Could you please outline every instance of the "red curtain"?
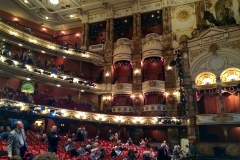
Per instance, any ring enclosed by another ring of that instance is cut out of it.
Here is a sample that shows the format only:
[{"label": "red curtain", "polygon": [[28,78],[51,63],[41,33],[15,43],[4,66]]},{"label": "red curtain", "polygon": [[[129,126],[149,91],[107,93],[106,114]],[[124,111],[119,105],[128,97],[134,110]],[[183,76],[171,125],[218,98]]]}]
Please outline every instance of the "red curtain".
[{"label": "red curtain", "polygon": [[126,96],[118,96],[114,97],[114,102],[113,106],[131,106],[131,101],[130,97]]},{"label": "red curtain", "polygon": [[159,63],[155,62],[151,62],[153,63],[146,63],[144,66],[144,81],[155,80],[164,80],[163,66],[162,63],[158,62]]},{"label": "red curtain", "polygon": [[205,95],[201,98],[204,98],[204,114],[216,114],[220,113],[220,104],[219,95],[217,94],[212,95],[208,94]]},{"label": "red curtain", "polygon": [[228,128],[228,142],[240,142],[240,136],[239,138],[240,132],[240,127],[232,127]]},{"label": "red curtain", "polygon": [[130,83],[131,79],[131,67],[129,66],[118,66],[120,67],[116,67],[114,70],[114,76],[117,82],[120,83]]},{"label": "red curtain", "polygon": [[234,94],[224,93],[223,96],[223,100],[225,108],[225,111],[228,113],[240,112],[240,96],[239,92],[237,92]]}]

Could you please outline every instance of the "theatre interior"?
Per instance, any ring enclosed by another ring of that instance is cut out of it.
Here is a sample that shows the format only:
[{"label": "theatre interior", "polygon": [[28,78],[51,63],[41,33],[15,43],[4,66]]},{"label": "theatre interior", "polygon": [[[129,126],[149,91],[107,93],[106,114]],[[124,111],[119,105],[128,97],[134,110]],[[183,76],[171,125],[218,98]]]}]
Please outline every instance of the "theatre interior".
[{"label": "theatre interior", "polygon": [[109,130],[118,134],[122,142],[126,142],[130,137],[136,145],[143,138],[149,139],[150,146],[160,146],[163,141],[167,141],[170,151],[178,144],[184,150],[186,145],[194,145],[197,153],[203,157],[222,159],[228,157],[240,159],[240,28],[240,0],[95,0],[0,0],[0,7],[0,126],[11,125],[18,120],[23,121],[25,131],[34,132],[36,126],[43,125],[43,129],[46,133],[55,124],[58,128],[59,134],[76,133],[79,127],[85,127],[89,138],[93,138],[98,135],[100,139],[105,139]]}]

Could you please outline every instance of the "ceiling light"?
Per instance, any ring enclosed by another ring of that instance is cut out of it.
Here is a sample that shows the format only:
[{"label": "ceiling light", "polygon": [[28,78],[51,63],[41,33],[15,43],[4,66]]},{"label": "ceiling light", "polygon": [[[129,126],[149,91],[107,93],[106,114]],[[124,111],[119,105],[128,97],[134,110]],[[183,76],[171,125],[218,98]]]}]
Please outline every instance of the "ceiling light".
[{"label": "ceiling light", "polygon": [[64,55],[63,58],[66,58]]},{"label": "ceiling light", "polygon": [[30,81],[31,79],[30,78],[26,78],[26,80]]},{"label": "ceiling light", "polygon": [[28,3],[28,0],[24,0],[25,3]]},{"label": "ceiling light", "polygon": [[84,92],[84,90],[81,90],[81,92]]},{"label": "ceiling light", "polygon": [[71,18],[75,16],[71,15],[70,15]]},{"label": "ceiling light", "polygon": [[21,46],[23,45],[19,43],[19,46]]},{"label": "ceiling light", "polygon": [[45,18],[48,19],[48,17]]},{"label": "ceiling light", "polygon": [[50,0],[50,4],[51,3],[55,5],[57,5],[59,2],[59,0]]},{"label": "ceiling light", "polygon": [[62,86],[58,84],[55,86],[59,87]]},{"label": "ceiling light", "polygon": [[45,53],[45,51],[40,51],[43,53]]}]

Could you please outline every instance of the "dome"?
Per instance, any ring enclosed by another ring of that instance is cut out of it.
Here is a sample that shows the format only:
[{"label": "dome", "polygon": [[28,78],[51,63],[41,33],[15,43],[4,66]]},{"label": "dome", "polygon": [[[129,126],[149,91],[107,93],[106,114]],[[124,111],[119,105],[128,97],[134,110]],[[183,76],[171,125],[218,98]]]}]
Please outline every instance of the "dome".
[{"label": "dome", "polygon": [[152,34],[149,34],[145,36],[145,43],[144,43],[142,52],[144,52],[150,50],[161,50],[163,49],[162,44],[160,41],[159,35],[154,33],[150,33]]},{"label": "dome", "polygon": [[130,45],[130,40],[126,38],[120,38],[122,39],[118,39],[117,42],[117,46],[114,50],[114,51],[113,55],[122,54],[131,54],[132,52]]}]

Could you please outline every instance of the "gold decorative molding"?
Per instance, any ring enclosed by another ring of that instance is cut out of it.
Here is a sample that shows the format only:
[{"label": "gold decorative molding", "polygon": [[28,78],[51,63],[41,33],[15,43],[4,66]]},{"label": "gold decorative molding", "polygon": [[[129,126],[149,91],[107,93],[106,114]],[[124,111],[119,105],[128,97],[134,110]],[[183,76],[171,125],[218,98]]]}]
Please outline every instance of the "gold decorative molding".
[{"label": "gold decorative molding", "polygon": [[231,116],[226,114],[222,114],[220,115],[219,115],[212,117],[212,119],[214,122],[225,123],[231,121],[233,121],[233,116]]},{"label": "gold decorative molding", "polygon": [[123,84],[120,83],[116,84],[116,88],[115,86],[116,90],[120,90],[123,89]]},{"label": "gold decorative molding", "polygon": [[156,87],[156,81],[151,80],[153,81],[149,81],[149,86],[152,87]]}]

